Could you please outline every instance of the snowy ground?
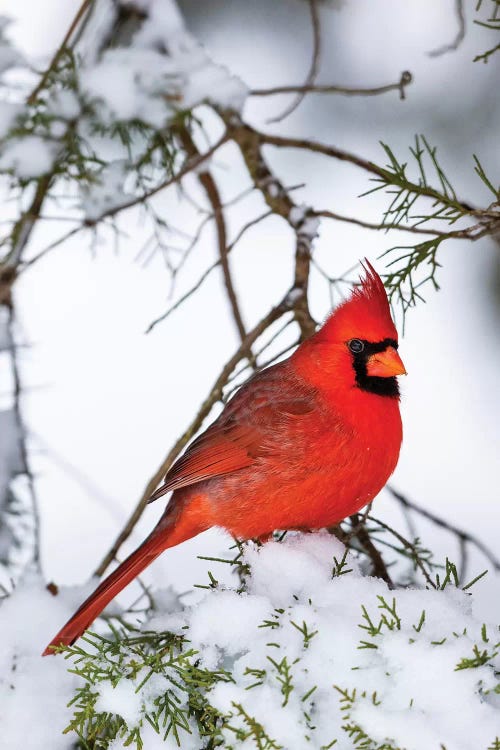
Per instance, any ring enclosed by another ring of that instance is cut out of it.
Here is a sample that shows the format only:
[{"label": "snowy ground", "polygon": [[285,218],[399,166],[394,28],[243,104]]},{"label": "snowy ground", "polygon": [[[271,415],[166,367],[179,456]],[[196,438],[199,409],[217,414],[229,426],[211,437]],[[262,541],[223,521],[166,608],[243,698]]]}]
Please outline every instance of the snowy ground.
[{"label": "snowy ground", "polygon": [[[409,749],[486,750],[500,740],[500,641],[498,625],[477,618],[473,596],[448,585],[444,590],[389,590],[382,581],[360,575],[357,563],[328,533],[307,535],[289,535],[283,543],[271,542],[258,549],[250,544],[243,557],[251,572],[243,592],[238,594],[239,578],[209,591],[196,606],[183,608],[168,592],[158,594],[155,614],[143,627],[150,631],[171,631],[185,637],[197,653],[193,660],[202,669],[225,669],[232,679],[218,682],[205,696],[224,721],[222,736],[228,748],[282,747],[291,750],[331,748],[351,750],[359,746],[354,740],[363,731],[372,742],[365,746]],[[37,579],[30,579],[3,605],[0,636],[4,645],[0,659],[2,702],[0,732],[4,748],[19,748],[19,716],[30,716],[23,739],[23,750],[66,750],[74,738],[58,734],[69,722],[73,709],[64,707],[83,680],[67,674],[63,656],[39,658],[39,640],[46,642],[85,591],[72,588],[54,599]],[[134,663],[124,647],[113,671],[114,679],[103,679],[91,688],[98,694],[95,711],[119,714],[128,723],[124,736],[110,743],[113,750],[123,748],[129,732],[140,726],[146,750],[178,748],[171,733],[165,743],[144,717],[155,710],[155,700],[170,690],[181,708],[186,708],[186,693],[178,687],[179,678],[175,670],[167,667],[147,680],[149,666],[129,676]],[[200,750],[204,745],[193,718],[189,719],[190,732],[179,731],[182,750]],[[249,715],[276,745],[257,745],[254,737],[235,739],[249,730]],[[209,564],[216,579],[226,566],[214,562]],[[102,662],[103,676],[110,665]]]}]

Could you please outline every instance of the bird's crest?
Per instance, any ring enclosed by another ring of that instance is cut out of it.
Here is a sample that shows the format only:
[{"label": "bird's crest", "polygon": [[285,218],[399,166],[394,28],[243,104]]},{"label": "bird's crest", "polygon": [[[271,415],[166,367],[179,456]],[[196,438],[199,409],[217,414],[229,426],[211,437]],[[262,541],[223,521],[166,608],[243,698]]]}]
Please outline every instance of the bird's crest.
[{"label": "bird's crest", "polygon": [[382,305],[384,309],[388,307],[388,301],[385,287],[380,277],[366,257],[361,265],[365,273],[365,277],[360,279],[360,285],[353,290],[352,298],[361,297]]},{"label": "bird's crest", "polygon": [[392,317],[386,291],[382,280],[369,261],[365,258],[361,264],[365,274],[360,280],[360,284],[353,289],[351,296],[336,309],[324,325],[323,330],[328,338],[333,337],[344,340],[354,337],[363,338],[373,341],[378,341],[387,338],[393,338],[397,340],[397,332]]}]

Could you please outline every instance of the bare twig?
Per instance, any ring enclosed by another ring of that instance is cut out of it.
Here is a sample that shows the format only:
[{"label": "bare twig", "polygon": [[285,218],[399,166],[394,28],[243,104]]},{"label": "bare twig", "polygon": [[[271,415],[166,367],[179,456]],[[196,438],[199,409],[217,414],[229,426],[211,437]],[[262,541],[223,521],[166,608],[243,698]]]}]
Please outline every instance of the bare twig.
[{"label": "bare twig", "polygon": [[61,57],[67,48],[73,35],[77,29],[80,23],[95,0],[84,0],[77,12],[61,44],[54,55],[49,65],[45,71],[37,85],[28,97],[27,102],[28,106],[34,104],[40,92],[45,86],[50,75],[55,69]]},{"label": "bare twig", "polygon": [[[282,325],[278,329],[262,346],[256,353],[256,357],[260,357],[272,344],[292,323],[293,319],[287,321]],[[244,364],[240,369],[235,371],[228,379],[227,384],[229,385],[239,378],[246,369],[248,369],[248,364]],[[273,360],[284,353],[282,351],[270,360],[259,365],[259,369],[263,369],[271,364]],[[291,345],[287,349],[297,346],[298,340]]]},{"label": "bare twig", "polygon": [[27,210],[23,212],[15,224],[10,235],[10,249],[6,256],[0,263],[0,304],[9,304],[12,286],[17,277],[17,270],[30,238],[33,229],[39,216],[52,179],[52,174],[39,178],[32,201]]},{"label": "bare twig", "polygon": [[378,231],[384,231],[395,230],[415,234],[420,234],[437,237],[442,237],[448,239],[462,239],[471,241],[475,241],[487,235],[492,234],[500,227],[500,214],[495,218],[488,221],[482,221],[459,230],[455,230],[445,231],[434,228],[425,228],[418,226],[405,225],[396,223],[372,223],[352,217],[344,216],[328,210],[315,210],[310,213],[315,216],[339,221],[356,225],[361,227]]},{"label": "bare twig", "polygon": [[[211,205],[216,227],[220,262],[223,273],[225,288],[237,330],[241,341],[245,340],[246,332],[241,313],[229,266],[226,225],[222,202],[216,182],[208,168],[201,170],[197,175]],[[195,143],[186,128],[181,128],[179,132],[180,139],[189,156],[194,158],[200,155]],[[249,356],[252,367],[256,370],[256,361],[250,349]]]},{"label": "bare twig", "polygon": [[304,95],[311,94],[339,94],[349,96],[374,96],[383,94],[394,91],[398,91],[401,99],[405,99],[405,93],[406,87],[412,83],[413,77],[409,71],[403,71],[398,82],[375,87],[350,87],[331,84],[307,84],[299,85],[279,86],[267,88],[258,88],[250,90],[250,96],[261,97],[265,97],[277,95],[299,93]]},{"label": "bare twig", "polygon": [[463,4],[463,0],[455,0],[455,12],[458,23],[458,30],[453,41],[433,50],[428,53],[428,57],[437,57],[447,53],[458,49],[465,36],[466,29],[465,16]]},{"label": "bare twig", "polygon": [[[350,152],[338,148],[334,146],[309,139],[296,138],[289,136],[281,136],[260,131],[252,130],[261,144],[271,145],[281,148],[289,148],[307,150],[313,153],[318,153],[345,162],[350,163],[369,173],[381,178],[384,182],[392,176],[390,172],[374,163]],[[498,222],[498,212],[490,209],[475,209],[467,203],[457,199],[454,203],[464,215],[474,216],[483,221],[490,219]],[[405,190],[442,202],[443,197],[442,193],[432,187],[405,180]]]},{"label": "bare twig", "polygon": [[187,160],[177,174],[169,178],[153,188],[141,194],[121,203],[117,206],[111,208],[95,219],[85,221],[86,226],[93,226],[106,218],[114,216],[124,210],[143,203],[161,191],[179,183],[187,174],[196,170],[205,162],[212,157],[215,152],[224,144],[228,141],[229,135],[226,131],[206,152]]},{"label": "bare twig", "polygon": [[[319,13],[317,4],[318,0],[308,0],[309,4],[313,36],[313,49],[311,63],[304,85],[305,89],[313,85],[319,70],[321,51],[321,39]],[[295,111],[303,100],[308,91],[299,91],[298,95],[292,103],[279,115],[268,120],[269,123],[276,123],[281,121]]]},{"label": "bare twig", "polygon": [[[208,267],[194,284],[172,305],[168,308],[166,312],[151,322],[145,333],[150,333],[159,323],[165,320],[189,298],[196,292],[212,272],[216,268],[221,264],[220,258]],[[227,253],[230,253],[244,234],[252,227],[259,223],[271,215],[271,210],[253,219],[241,228],[238,234],[231,244],[227,248]]]},{"label": "bare twig", "polygon": [[393,528],[384,522],[370,515],[369,515],[367,520],[370,520],[393,535],[403,546],[410,554],[410,556],[416,567],[418,567],[422,573],[426,581],[432,588],[437,589],[436,585],[422,561],[414,544],[408,540]]},{"label": "bare twig", "polygon": [[238,243],[247,232],[247,231],[268,218],[273,215],[273,211],[269,210],[250,220],[244,225],[240,229],[238,233],[234,239],[228,247],[228,253],[231,252]]},{"label": "bare twig", "polygon": [[309,311],[307,292],[312,252],[312,245],[316,232],[310,222],[314,219],[311,208],[296,205],[281,182],[272,171],[263,155],[261,145],[262,141],[259,133],[242,121],[236,112],[219,112],[226,123],[231,138],[237,143],[256,189],[260,191],[266,203],[274,214],[281,216],[293,230],[296,238],[294,283],[292,292],[294,299],[294,314],[301,331],[301,341],[314,333],[316,324]]},{"label": "bare twig", "polygon": [[220,259],[219,259],[213,263],[206,269],[195,283],[173,304],[165,312],[150,323],[145,332],[147,334],[151,332],[158,324],[164,321],[188,299],[197,291],[212,272],[216,268],[220,265]]},{"label": "bare twig", "polygon": [[359,514],[355,514],[349,518],[353,527],[350,535],[356,537],[367,555],[371,559],[373,575],[385,581],[391,589],[395,586],[389,574],[387,567],[381,554],[374,544],[367,530],[365,525],[367,514],[363,514],[361,518]]}]

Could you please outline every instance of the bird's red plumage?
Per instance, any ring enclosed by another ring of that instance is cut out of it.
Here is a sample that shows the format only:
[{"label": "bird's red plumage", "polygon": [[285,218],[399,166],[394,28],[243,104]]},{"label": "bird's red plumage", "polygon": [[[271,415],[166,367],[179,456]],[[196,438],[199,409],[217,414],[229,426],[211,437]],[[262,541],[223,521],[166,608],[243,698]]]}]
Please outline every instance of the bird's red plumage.
[{"label": "bird's red plumage", "polygon": [[367,261],[366,277],[347,301],[337,308],[315,335],[299,346],[290,358],[257,374],[240,389],[215,421],[171,468],[153,500],[173,489],[173,495],[159,523],[144,543],[102,583],[47,647],[45,653],[52,653],[52,646],[74,642],[116,594],[166,548],[173,546],[212,526],[223,527],[239,539],[265,536],[275,529],[312,529],[333,525],[370,502],[384,485],[397,464],[402,437],[398,398],[379,394],[359,387],[348,342],[354,338],[373,343],[398,340],[382,281]]}]

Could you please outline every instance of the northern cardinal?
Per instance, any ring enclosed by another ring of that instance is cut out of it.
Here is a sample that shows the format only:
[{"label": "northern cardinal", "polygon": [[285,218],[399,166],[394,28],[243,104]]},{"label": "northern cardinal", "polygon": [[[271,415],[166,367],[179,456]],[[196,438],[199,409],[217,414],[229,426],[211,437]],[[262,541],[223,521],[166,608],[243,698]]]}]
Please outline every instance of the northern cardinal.
[{"label": "northern cardinal", "polygon": [[173,494],[158,524],[142,544],[99,585],[45,649],[44,656],[61,644],[71,645],[97,617],[108,603],[162,552],[214,526],[222,527],[239,539],[264,537],[276,529],[314,529],[334,525],[369,503],[382,488],[397,464],[402,438],[397,376],[407,372],[397,352],[398,338],[383,283],[367,260],[364,277],[346,302],[340,305],[312,337],[301,344],[289,358],[260,372],[243,385],[213,424],[190,445],[168,472],[151,501],[173,490]]}]

